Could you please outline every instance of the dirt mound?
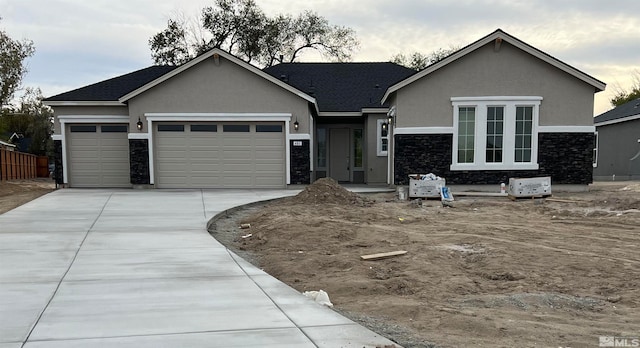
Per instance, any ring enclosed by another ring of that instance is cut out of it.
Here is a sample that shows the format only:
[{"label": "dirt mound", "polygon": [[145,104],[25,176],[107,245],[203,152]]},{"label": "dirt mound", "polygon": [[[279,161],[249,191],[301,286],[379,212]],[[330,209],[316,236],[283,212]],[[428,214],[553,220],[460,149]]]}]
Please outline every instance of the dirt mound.
[{"label": "dirt mound", "polygon": [[334,179],[328,178],[323,178],[316,181],[312,184],[308,186],[301,192],[291,199],[296,203],[308,205],[311,204],[326,204],[349,205],[365,206],[373,202],[355,193],[349,191],[340,185]]}]

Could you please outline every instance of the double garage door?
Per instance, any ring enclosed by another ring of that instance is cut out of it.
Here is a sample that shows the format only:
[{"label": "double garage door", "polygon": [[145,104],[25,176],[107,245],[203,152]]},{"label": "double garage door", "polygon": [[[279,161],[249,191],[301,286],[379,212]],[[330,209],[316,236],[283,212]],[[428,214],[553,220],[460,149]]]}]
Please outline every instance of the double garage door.
[{"label": "double garage door", "polygon": [[128,132],[128,124],[70,124],[67,132],[68,180],[70,187],[130,187]]},{"label": "double garage door", "polygon": [[282,188],[286,186],[285,167],[285,146],[284,123],[238,123],[207,122],[203,123],[154,123],[155,182],[157,188]]}]

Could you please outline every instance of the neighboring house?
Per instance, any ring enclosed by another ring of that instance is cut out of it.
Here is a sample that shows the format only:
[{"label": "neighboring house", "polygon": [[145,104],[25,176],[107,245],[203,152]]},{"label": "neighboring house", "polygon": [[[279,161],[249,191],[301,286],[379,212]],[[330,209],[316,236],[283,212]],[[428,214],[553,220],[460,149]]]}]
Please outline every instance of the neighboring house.
[{"label": "neighboring house", "polygon": [[2,141],[0,141],[0,149],[8,151],[15,151],[16,147],[16,145]]},{"label": "neighboring house", "polygon": [[593,121],[593,94],[606,88],[604,83],[530,46],[499,29],[419,73],[392,63],[299,63],[283,64],[261,70],[216,48],[179,67],[155,66],[45,99],[55,112],[55,142],[60,182],[73,187],[129,187],[133,185],[153,185],[159,188],[217,188],[221,187],[280,188],[293,184],[306,184],[325,175],[341,182],[406,185],[410,173],[435,173],[453,184],[498,184],[512,177],[551,175],[554,183],[585,185],[592,181]]},{"label": "neighboring house", "polygon": [[596,141],[594,149],[594,180],[640,180],[640,97],[595,117],[594,121],[596,129]]}]

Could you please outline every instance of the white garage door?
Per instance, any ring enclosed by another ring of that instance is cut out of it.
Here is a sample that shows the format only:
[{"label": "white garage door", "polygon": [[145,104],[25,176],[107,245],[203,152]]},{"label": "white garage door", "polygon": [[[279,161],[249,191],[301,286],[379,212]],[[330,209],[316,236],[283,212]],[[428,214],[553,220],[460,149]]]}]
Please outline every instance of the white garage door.
[{"label": "white garage door", "polygon": [[130,187],[129,163],[128,126],[124,125],[107,124],[101,125],[71,124],[68,128],[67,138],[68,154],[68,182],[71,187]]},{"label": "white garage door", "polygon": [[156,155],[156,176],[155,183],[158,188],[282,188],[286,186],[285,171],[285,140],[283,123],[161,123],[154,126],[154,144]]}]

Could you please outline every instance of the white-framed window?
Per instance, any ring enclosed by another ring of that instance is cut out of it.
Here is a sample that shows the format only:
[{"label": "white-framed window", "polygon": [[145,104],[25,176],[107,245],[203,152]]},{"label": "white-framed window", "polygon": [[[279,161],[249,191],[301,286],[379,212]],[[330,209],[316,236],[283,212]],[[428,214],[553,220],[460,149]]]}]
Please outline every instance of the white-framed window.
[{"label": "white-framed window", "polygon": [[594,168],[597,167],[598,159],[598,147],[599,143],[598,132],[596,132],[598,131],[594,132],[594,139],[593,158],[593,166]]},{"label": "white-framed window", "polygon": [[[377,156],[387,156],[388,154],[389,139],[388,138],[388,127],[386,124],[386,119],[378,119],[377,122],[377,137],[376,135],[377,141]],[[385,125],[383,128],[383,124]]]},{"label": "white-framed window", "polygon": [[453,149],[451,170],[531,170],[538,169],[537,157],[539,108],[542,97],[533,96],[509,97],[456,97],[452,98],[454,126]]}]

